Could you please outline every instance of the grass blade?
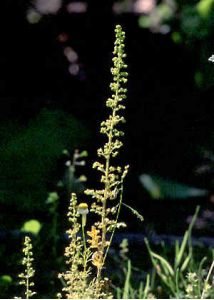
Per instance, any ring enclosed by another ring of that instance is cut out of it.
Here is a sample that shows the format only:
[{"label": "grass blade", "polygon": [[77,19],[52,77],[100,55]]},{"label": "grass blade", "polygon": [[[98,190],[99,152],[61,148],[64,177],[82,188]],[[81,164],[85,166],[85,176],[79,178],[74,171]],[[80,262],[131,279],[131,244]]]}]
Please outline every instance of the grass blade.
[{"label": "grass blade", "polygon": [[130,285],[131,269],[131,262],[132,261],[128,260],[127,267],[127,271],[125,283],[124,288],[123,295],[122,299],[127,299],[131,298],[129,296],[130,292],[129,294],[130,289]]}]

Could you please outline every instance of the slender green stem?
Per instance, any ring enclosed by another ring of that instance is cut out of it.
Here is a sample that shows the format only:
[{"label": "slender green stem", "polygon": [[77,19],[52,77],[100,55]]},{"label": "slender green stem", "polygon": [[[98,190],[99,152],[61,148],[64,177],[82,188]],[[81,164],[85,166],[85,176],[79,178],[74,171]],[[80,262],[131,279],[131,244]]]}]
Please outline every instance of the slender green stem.
[{"label": "slender green stem", "polygon": [[84,263],[84,275],[86,272],[86,267],[87,263],[86,254],[87,249],[86,244],[85,229],[85,224],[86,220],[83,219],[87,217],[84,215],[82,217],[82,235],[83,239],[84,251],[83,257]]},{"label": "slender green stem", "polygon": [[[102,256],[101,259],[101,265],[98,269],[97,267],[97,281],[99,282],[101,275],[102,268],[104,264],[105,259],[104,252],[106,244],[106,231],[107,233],[106,224],[106,220],[105,222],[106,214],[106,208],[109,190],[110,188],[109,175],[109,171],[111,155],[111,150],[106,158],[105,172],[105,176],[106,180],[104,190],[104,197],[102,209],[102,218],[101,222],[102,226],[102,241],[100,251]],[[108,145],[111,145],[112,143],[113,131],[114,126],[113,121],[111,123],[111,125],[110,130],[108,136]],[[115,116],[116,113],[114,108],[112,115],[112,120]]]},{"label": "slender green stem", "polygon": [[214,259],[213,261],[210,268],[207,276],[204,283],[204,287],[202,292],[201,299],[205,299],[204,298],[206,291],[206,286],[208,283],[211,275],[214,268]]},{"label": "slender green stem", "polygon": [[29,299],[29,279],[27,274],[26,285],[26,299]]},{"label": "slender green stem", "polygon": [[120,212],[122,204],[123,196],[123,183],[121,183],[120,198],[117,212],[115,225],[112,232],[109,242],[108,246],[107,247],[103,261],[103,263],[105,262],[107,255],[113,239],[115,231],[117,226],[116,226],[118,222]]}]

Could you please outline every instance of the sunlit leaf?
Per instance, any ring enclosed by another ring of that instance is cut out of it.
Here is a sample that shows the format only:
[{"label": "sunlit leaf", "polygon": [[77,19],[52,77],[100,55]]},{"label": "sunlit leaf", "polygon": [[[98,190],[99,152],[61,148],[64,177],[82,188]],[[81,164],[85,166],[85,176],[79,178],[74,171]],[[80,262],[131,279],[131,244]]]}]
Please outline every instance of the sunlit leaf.
[{"label": "sunlit leaf", "polygon": [[4,284],[10,284],[12,281],[12,277],[8,275],[4,275],[0,276],[0,282]]},{"label": "sunlit leaf", "polygon": [[144,187],[149,193],[153,199],[185,199],[191,197],[203,197],[207,195],[208,191],[204,189],[201,189],[172,181],[173,180],[164,179],[158,176],[152,176],[148,174],[143,174],[139,177],[140,181]]},{"label": "sunlit leaf", "polygon": [[37,220],[31,219],[33,220],[30,220],[24,223],[23,227],[21,229],[22,232],[29,232],[36,235],[38,234],[41,228],[41,223]]}]

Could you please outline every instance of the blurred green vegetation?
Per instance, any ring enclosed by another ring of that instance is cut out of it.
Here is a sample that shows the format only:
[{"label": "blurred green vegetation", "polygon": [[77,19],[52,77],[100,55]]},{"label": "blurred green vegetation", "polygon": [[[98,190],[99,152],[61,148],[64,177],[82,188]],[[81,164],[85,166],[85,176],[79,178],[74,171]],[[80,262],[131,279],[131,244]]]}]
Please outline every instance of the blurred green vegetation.
[{"label": "blurred green vegetation", "polygon": [[[55,286],[57,278],[55,274],[55,267],[58,271],[63,264],[62,260],[63,252],[63,246],[60,240],[64,231],[64,218],[57,219],[59,212],[57,191],[60,190],[65,208],[67,208],[65,203],[68,195],[67,190],[68,172],[72,166],[65,164],[70,162],[71,158],[69,154],[74,152],[78,149],[84,148],[88,138],[89,132],[76,118],[60,110],[53,110],[43,109],[39,114],[23,125],[20,121],[6,121],[0,125],[0,137],[1,141],[0,154],[0,205],[1,209],[0,224],[0,238],[2,242],[6,236],[5,242],[0,244],[0,263],[2,267],[0,270],[0,293],[1,297],[13,297],[16,292],[18,283],[17,278],[21,257],[21,238],[26,234],[34,235],[34,246],[35,246],[38,275],[41,279],[38,288],[48,293],[47,297],[56,297],[51,291]],[[73,186],[77,183],[76,189],[81,186],[79,181],[74,175],[69,177],[69,186]],[[12,277],[12,281],[8,280],[7,272]],[[51,260],[46,260],[48,252]],[[40,271],[40,261],[44,269]],[[57,202],[57,206],[53,206],[53,201]],[[50,282],[49,286],[42,283],[45,282]],[[5,260],[6,255],[9,259]]]},{"label": "blurred green vegetation", "polygon": [[[157,2],[151,10],[145,13],[140,14],[138,21],[139,27],[148,29],[152,32],[171,36],[172,41],[176,44],[184,46],[187,51],[194,51],[194,56],[197,56],[196,67],[194,78],[196,88],[203,89],[207,89],[213,85],[214,69],[211,64],[207,63],[208,57],[212,54],[213,48],[212,39],[213,41],[214,23],[214,0],[190,0],[186,1],[178,0],[163,0]],[[154,1],[148,1],[148,3],[152,2]]]},{"label": "blurred green vegetation", "polygon": [[45,201],[46,201],[50,186],[54,184],[56,178],[54,177],[57,170],[57,162],[64,149],[72,150],[82,145],[87,136],[87,130],[73,117],[59,110],[51,111],[44,108],[37,116],[24,126],[21,126],[18,122],[10,123],[5,123],[0,126],[0,137],[1,141],[0,154],[0,204],[13,205],[13,209],[29,211],[40,211],[44,210],[46,206]]}]

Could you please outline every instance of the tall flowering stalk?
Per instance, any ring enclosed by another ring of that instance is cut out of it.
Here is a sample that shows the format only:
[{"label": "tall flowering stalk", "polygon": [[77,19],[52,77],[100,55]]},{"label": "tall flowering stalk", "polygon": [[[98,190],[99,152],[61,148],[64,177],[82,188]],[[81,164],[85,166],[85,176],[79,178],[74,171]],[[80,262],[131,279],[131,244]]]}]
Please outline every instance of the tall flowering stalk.
[{"label": "tall flowering stalk", "polygon": [[[95,190],[86,190],[85,193],[95,199],[91,207],[91,211],[95,212],[99,216],[99,220],[94,225],[92,230],[95,235],[96,232],[96,246],[93,247],[94,252],[92,258],[92,262],[97,268],[97,274],[96,276],[97,286],[100,286],[101,274],[109,246],[112,239],[115,228],[122,224],[118,224],[118,217],[122,200],[122,189],[123,181],[128,170],[128,166],[123,168],[112,163],[113,159],[119,154],[119,151],[123,144],[119,138],[125,134],[121,131],[119,125],[125,122],[124,117],[120,114],[125,108],[123,102],[126,97],[127,89],[123,87],[126,83],[128,74],[126,71],[127,66],[124,61],[126,55],[124,49],[125,34],[120,25],[117,25],[115,29],[115,39],[113,55],[113,65],[111,71],[113,78],[110,88],[112,93],[111,97],[107,99],[106,106],[110,109],[110,113],[107,119],[101,123],[100,132],[106,136],[107,140],[102,148],[98,149],[97,153],[100,160],[93,163],[93,168],[97,169],[101,174],[100,181],[102,188]],[[110,240],[107,240],[107,233],[112,233]],[[119,203],[114,201],[119,198]]]},{"label": "tall flowering stalk", "polygon": [[24,272],[18,275],[21,280],[20,280],[19,284],[24,286],[25,287],[25,291],[24,294],[26,298],[26,299],[33,298],[31,297],[37,293],[33,291],[32,288],[34,285],[33,279],[35,272],[33,268],[32,263],[34,260],[33,258],[32,245],[30,237],[26,236],[24,241],[24,245],[23,250],[24,256],[22,262],[23,267],[24,265]]},{"label": "tall flowering stalk", "polygon": [[92,225],[90,230],[87,230],[87,219],[86,217],[89,212],[87,203],[80,203],[78,206],[76,195],[72,194],[68,215],[71,227],[67,232],[70,242],[65,251],[66,262],[69,266],[69,270],[59,275],[66,285],[62,291],[67,299],[76,298],[113,298],[112,294],[108,291],[109,283],[108,278],[102,278],[102,271],[104,267],[106,257],[114,235],[115,229],[125,224],[118,222],[119,214],[122,202],[123,186],[123,182],[128,170],[128,166],[122,167],[112,163],[113,159],[117,156],[122,145],[120,138],[124,133],[120,129],[120,124],[125,122],[124,118],[120,113],[125,107],[123,102],[126,97],[126,90],[123,85],[127,82],[126,64],[123,62],[126,55],[124,49],[124,44],[125,34],[119,24],[115,29],[116,36],[113,54],[113,66],[111,70],[113,77],[110,87],[112,94],[110,98],[106,100],[106,105],[109,109],[110,113],[107,119],[101,123],[100,132],[105,135],[107,140],[103,147],[98,149],[97,153],[100,160],[93,164],[93,168],[97,169],[101,173],[100,180],[101,189],[93,190],[86,190],[84,194],[91,195],[94,200],[89,211],[98,214],[98,220]]}]

